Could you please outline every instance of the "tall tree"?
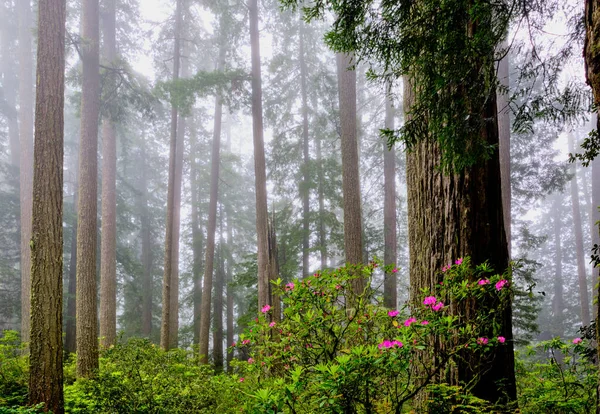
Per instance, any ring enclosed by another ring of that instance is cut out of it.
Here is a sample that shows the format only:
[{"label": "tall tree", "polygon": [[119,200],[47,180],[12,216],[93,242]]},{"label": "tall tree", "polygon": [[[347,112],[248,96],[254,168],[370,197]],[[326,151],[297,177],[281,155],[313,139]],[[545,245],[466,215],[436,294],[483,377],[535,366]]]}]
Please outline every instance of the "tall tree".
[{"label": "tall tree", "polygon": [[257,248],[258,257],[257,261],[258,267],[258,303],[259,309],[270,302],[269,272],[271,268],[269,262],[268,229],[268,213],[266,179],[266,172],[263,127],[262,90],[260,51],[258,0],[250,0],[248,4],[251,53],[251,86],[252,92],[251,97],[252,107],[255,178]]},{"label": "tall tree", "polygon": [[[362,264],[362,223],[358,149],[357,136],[356,101],[356,73],[353,67],[356,63],[352,54],[338,53],[336,57],[338,81],[340,121],[341,127],[342,171],[344,226],[344,236],[345,262],[352,265]],[[363,279],[358,278],[352,281],[354,291],[360,293],[365,287]]]},{"label": "tall tree", "polygon": [[193,344],[199,344],[201,309],[202,287],[202,259],[203,233],[200,226],[201,219],[199,206],[200,202],[199,191],[199,166],[197,160],[196,154],[199,148],[197,140],[197,131],[193,121],[190,130],[190,182],[191,204],[191,218],[192,248],[193,262],[192,266],[193,286]]},{"label": "tall tree", "polygon": [[77,219],[78,211],[77,207],[78,197],[78,188],[77,177],[75,177],[75,190],[73,194],[73,218],[70,253],[69,271],[68,276],[66,321],[65,338],[65,351],[68,353],[76,353],[76,269],[77,247]]},{"label": "tall tree", "polygon": [[[214,258],[215,254],[215,239],[217,215],[218,190],[220,161],[220,150],[222,119],[222,112],[223,106],[221,94],[218,92],[215,97],[214,125],[213,130],[213,139],[211,159],[210,197],[209,204],[206,247],[202,297],[202,308],[200,318],[200,337],[199,352],[202,363],[207,363],[208,359],[211,312],[211,299],[213,283]],[[225,37],[224,28],[221,24],[220,31],[220,36],[221,42],[217,67],[218,72],[223,69],[225,54],[225,46],[224,41]]]},{"label": "tall tree", "polygon": [[31,326],[29,370],[29,404],[45,403],[45,408],[57,414],[64,413],[63,395],[62,302],[63,227],[62,219],[64,112],[65,33],[66,15],[66,0],[40,0],[38,16],[38,48],[36,86],[34,166],[33,183],[32,237],[31,246]]},{"label": "tall tree", "polygon": [[213,340],[213,359],[216,372],[223,372],[223,287],[225,275],[225,244],[223,234],[223,209],[221,204],[219,211],[219,231],[220,237],[218,249],[218,260],[217,269],[215,273],[214,293]]},{"label": "tall tree", "polygon": [[504,55],[498,64],[497,76],[500,87],[497,96],[498,123],[499,141],[499,151],[501,174],[502,202],[503,206],[504,224],[509,254],[511,254],[511,181],[510,177],[511,171],[510,165],[511,161],[510,152],[511,139],[510,122],[510,114],[508,90],[509,86],[509,55],[507,51],[508,46],[505,40],[502,44],[501,51]]},{"label": "tall tree", "polygon": [[[231,209],[227,204],[226,209],[226,216],[227,220],[226,225],[227,238],[226,277],[225,282],[226,280],[227,315],[226,313],[227,346],[232,346],[234,339],[234,300],[233,289],[231,286],[233,276],[232,275],[232,264],[233,258],[232,254],[233,242],[233,235]],[[227,371],[231,373],[233,368],[231,364],[234,356],[233,351],[227,351]],[[228,151],[231,151],[229,136],[228,137]]]},{"label": "tall tree", "polygon": [[[170,140],[169,173],[167,205],[164,268],[162,298],[162,311],[161,334],[160,344],[164,350],[168,350],[171,345],[170,335],[171,331],[171,310],[173,262],[173,239],[174,217],[174,207],[176,199],[175,192],[176,159],[177,145],[178,109],[173,95],[171,98],[171,119]],[[183,0],[177,0],[175,14],[174,39],[173,68],[173,83],[179,79],[180,61],[180,38],[182,22],[183,4]]]},{"label": "tall tree", "polygon": [[552,308],[557,329],[553,334],[558,336],[562,336],[563,332],[562,326],[564,305],[563,290],[562,263],[562,249],[561,240],[562,234],[561,209],[560,209],[562,197],[559,194],[554,203],[554,215],[553,220],[554,234],[555,250],[554,263],[555,267],[554,278],[554,295],[552,303]]},{"label": "tall tree", "polygon": [[91,377],[98,368],[97,290],[96,283],[97,209],[97,170],[98,128],[100,100],[99,51],[99,0],[82,0],[82,37],[80,45],[82,65],[81,124],[81,134],[79,164],[79,185],[77,248],[77,333],[77,376],[82,377]]},{"label": "tall tree", "polygon": [[141,256],[143,272],[142,293],[142,313],[141,317],[142,323],[142,335],[149,338],[152,333],[152,318],[153,296],[153,253],[152,246],[150,216],[148,202],[148,184],[146,158],[146,141],[144,137],[142,139],[140,155],[141,155],[140,194],[138,199],[139,205],[140,218]]},{"label": "tall tree", "polygon": [[[0,74],[3,78],[2,87],[2,93],[3,103],[6,107],[5,111],[6,115],[11,164],[15,169],[19,168],[20,155],[19,128],[17,113],[15,111],[17,99],[17,90],[20,82],[17,82],[17,75],[12,57],[14,50],[15,40],[13,35],[15,28],[11,27],[11,23],[7,22],[0,32],[0,54],[2,57],[2,63],[0,66]],[[8,15],[14,15],[15,9],[11,1],[8,5],[4,4],[0,6],[2,12]],[[21,45],[19,45],[19,59],[21,51]],[[21,14],[21,10],[17,11]]]},{"label": "tall tree", "polygon": [[[384,263],[387,269],[384,281],[384,306],[394,309],[397,305],[397,289],[396,272],[394,269],[390,270],[388,266],[395,266],[397,262],[397,241],[396,198],[396,178],[395,153],[394,146],[387,148],[387,143],[384,142],[384,244]],[[386,104],[385,129],[390,130],[394,130],[394,111],[390,88],[387,88]]]},{"label": "tall tree", "polygon": [[[573,175],[570,186],[571,194],[571,204],[572,210],[576,252],[578,279],[579,286],[580,314],[582,324],[585,326],[589,325],[590,321],[589,301],[586,270],[585,265],[585,255],[581,222],[581,214],[579,200],[579,188],[577,178],[577,171],[574,163],[572,170]],[[574,153],[574,146],[573,135],[569,132],[568,139],[569,152]]]},{"label": "tall tree", "polygon": [[32,146],[33,130],[33,76],[32,31],[33,21],[30,0],[23,0],[18,3],[19,39],[19,111],[20,193],[21,241],[21,257],[20,261],[21,277],[21,338],[23,342],[29,342],[30,275],[31,269],[31,253],[29,245],[31,237],[32,184],[33,164],[33,150]]},{"label": "tall tree", "polygon": [[308,109],[307,86],[307,69],[304,46],[304,24],[301,20],[300,24],[299,47],[300,77],[302,108],[302,137],[303,159],[303,182],[301,186],[301,194],[303,210],[302,214],[303,226],[303,243],[302,250],[303,276],[306,277],[310,271],[309,266],[310,212],[310,168],[309,145],[309,128]]},{"label": "tall tree", "polygon": [[[116,135],[115,123],[109,110],[102,120],[102,190],[101,251],[100,292],[100,342],[103,347],[108,347],[116,344],[116,178],[117,158]],[[116,69],[116,0],[104,0],[102,14],[103,52],[103,58],[105,63],[109,68]],[[108,82],[111,89],[115,88],[116,78],[114,73],[108,68]]]}]

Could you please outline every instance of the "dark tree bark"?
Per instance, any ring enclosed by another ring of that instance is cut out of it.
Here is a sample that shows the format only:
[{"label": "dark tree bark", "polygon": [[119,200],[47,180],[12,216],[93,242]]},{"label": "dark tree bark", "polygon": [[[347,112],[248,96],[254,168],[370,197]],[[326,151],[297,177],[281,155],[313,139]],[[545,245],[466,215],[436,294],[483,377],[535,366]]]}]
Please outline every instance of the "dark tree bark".
[{"label": "dark tree bark", "polygon": [[262,88],[260,54],[260,44],[258,24],[258,0],[249,0],[248,6],[249,12],[250,41],[251,45],[251,68],[252,78],[251,82],[252,94],[253,141],[254,153],[256,210],[258,283],[258,309],[269,303],[269,276],[270,270],[268,246],[268,213],[266,179],[266,171],[263,128],[262,93]]},{"label": "dark tree bark", "polygon": [[[215,109],[213,135],[213,141],[211,157],[211,171],[210,194],[207,230],[207,234],[205,262],[200,320],[200,335],[199,352],[202,363],[208,363],[208,358],[210,329],[211,311],[211,296],[212,292],[215,248],[215,238],[217,214],[218,191],[220,160],[220,150],[222,119],[222,98],[219,92],[215,97]],[[220,55],[217,70],[222,70],[224,62],[225,52],[223,43],[220,48]]]},{"label": "dark tree bark", "polygon": [[[342,54],[336,54],[339,97],[341,132],[342,171],[344,223],[344,236],[345,258],[346,263],[353,265],[361,264],[363,259],[361,200],[359,172],[359,162],[357,140],[356,99],[356,72],[350,67],[355,64],[352,55]],[[352,281],[354,292],[361,293],[365,287],[363,279],[358,278]]]},{"label": "dark tree bark", "polygon": [[[495,152],[491,158],[455,174],[443,174],[438,167],[441,159],[440,149],[434,141],[425,140],[416,144],[413,150],[407,154],[407,173],[411,299],[413,303],[419,299],[423,289],[433,290],[441,280],[440,269],[445,265],[461,257],[470,256],[473,263],[479,264],[488,261],[497,272],[503,272],[508,266],[508,251],[504,229],[499,154]],[[476,396],[491,401],[497,401],[507,396],[511,401],[516,399],[512,326],[512,311],[509,305],[502,317],[502,334],[506,339],[506,344],[495,351],[487,370],[479,375],[482,367],[470,365],[470,361],[457,361],[453,381],[468,382],[476,378],[473,391]],[[490,145],[498,145],[498,131],[495,93],[491,94],[484,108],[474,109],[480,111],[480,117],[489,121],[481,131],[481,137]],[[414,91],[409,80],[405,79],[404,108],[408,116],[414,98]],[[502,386],[498,384],[499,379],[503,381]]]},{"label": "dark tree bark", "polygon": [[309,255],[310,223],[309,219],[310,213],[310,167],[309,144],[309,125],[308,112],[307,89],[307,68],[305,59],[304,42],[304,24],[301,20],[300,25],[299,48],[300,75],[302,110],[302,137],[303,159],[303,180],[300,193],[302,199],[303,211],[303,248],[302,252],[303,262],[303,277],[308,276],[310,272],[309,265]]},{"label": "dark tree bark", "polygon": [[[396,189],[396,177],[395,150],[393,146],[388,149],[386,141],[384,144],[384,244],[384,266],[396,266],[397,258]],[[392,270],[386,272],[384,282],[384,306],[394,309],[397,305],[397,287],[396,272]],[[391,95],[386,98],[386,107],[385,128],[389,130],[394,130],[394,111]],[[387,95],[390,92],[388,88]]]},{"label": "dark tree bark", "polygon": [[[499,61],[497,74],[499,83],[503,90],[498,92],[497,99],[499,143],[499,151],[501,174],[501,181],[503,212],[505,230],[509,254],[510,258],[511,250],[511,184],[510,175],[511,171],[510,164],[510,141],[511,137],[510,124],[510,114],[508,90],[509,84],[509,66],[508,53]],[[508,46],[504,41],[501,48],[505,50]]]},{"label": "dark tree bark", "polygon": [[83,71],[82,76],[81,119],[81,135],[79,165],[79,185],[77,251],[77,353],[77,377],[92,377],[98,369],[98,333],[96,272],[97,222],[97,164],[100,79],[99,74],[99,0],[83,0],[82,5],[82,41],[80,47]]},{"label": "dark tree bark", "polygon": [[[100,296],[100,345],[106,348],[116,344],[116,172],[117,156],[115,123],[110,114],[102,120],[102,194],[101,247]],[[104,0],[102,16],[103,48],[103,59],[108,67],[115,67],[117,55],[116,48],[116,0]],[[110,87],[114,87],[114,75],[109,73],[108,78]]]},{"label": "dark tree bark", "polygon": [[62,212],[63,200],[64,85],[66,4],[65,0],[39,0],[37,73],[33,191],[31,258],[32,267],[31,276],[31,327],[29,369],[29,404],[45,403],[45,409],[57,414],[64,414],[63,397],[62,298],[63,234]]},{"label": "dark tree bark", "polygon": [[22,0],[18,3],[19,37],[19,110],[20,190],[21,242],[21,256],[20,260],[21,272],[21,309],[22,321],[21,338],[24,343],[29,342],[29,325],[31,254],[30,248],[32,216],[31,218],[32,203],[33,150],[32,146],[33,130],[33,83],[32,30],[34,26],[31,5],[28,0]]},{"label": "dark tree bark", "polygon": [[[570,184],[572,212],[576,250],[576,254],[578,275],[579,293],[581,317],[581,321],[584,326],[589,325],[590,321],[589,301],[587,281],[587,273],[585,267],[585,254],[584,249],[579,200],[579,189],[577,179],[577,174],[576,167],[573,163],[572,173],[573,177]],[[572,134],[568,134],[569,152],[575,153],[573,138]]]},{"label": "dark tree bark", "polygon": [[75,178],[75,189],[73,197],[73,210],[74,215],[72,228],[70,256],[68,283],[68,288],[65,337],[65,351],[68,353],[76,353],[76,285],[77,241],[77,219],[78,211],[77,207],[78,199],[78,187],[77,178]]},{"label": "dark tree bark", "polygon": [[[175,192],[176,159],[177,145],[178,108],[172,101],[171,114],[170,149],[169,164],[169,176],[167,202],[167,209],[164,264],[163,286],[162,293],[162,317],[160,342],[162,349],[169,350],[172,342],[170,338],[172,317],[171,312],[173,262],[173,247],[174,207],[176,199]],[[182,21],[182,4],[183,0],[177,0],[175,15],[174,42],[173,77],[173,81],[179,80],[180,58],[180,37]]]},{"label": "dark tree bark", "polygon": [[563,314],[564,306],[563,289],[562,266],[562,253],[561,238],[562,234],[561,211],[561,204],[562,196],[559,195],[554,202],[554,214],[553,221],[554,233],[555,251],[554,262],[555,266],[554,287],[554,297],[552,303],[552,308],[554,316],[556,330],[553,334],[556,336],[563,336]]}]

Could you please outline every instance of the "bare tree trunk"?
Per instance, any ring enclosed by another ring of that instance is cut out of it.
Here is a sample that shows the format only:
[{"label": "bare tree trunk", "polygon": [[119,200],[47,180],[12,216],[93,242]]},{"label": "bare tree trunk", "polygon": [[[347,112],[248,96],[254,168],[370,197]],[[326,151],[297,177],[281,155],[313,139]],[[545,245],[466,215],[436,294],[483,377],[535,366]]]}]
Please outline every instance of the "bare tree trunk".
[{"label": "bare tree trunk", "polygon": [[258,0],[249,0],[248,6],[249,10],[249,23],[250,29],[252,80],[251,82],[252,90],[253,143],[254,151],[255,177],[256,215],[258,266],[258,309],[269,303],[269,275],[270,271],[268,245],[268,213],[266,179],[266,170],[264,144],[263,129],[262,98],[262,88],[260,54],[260,44],[258,24]]},{"label": "bare tree trunk", "polygon": [[[233,290],[230,285],[232,282],[232,267],[233,261],[232,252],[233,244],[232,218],[230,206],[226,206],[227,224],[226,222],[227,242],[227,248],[226,287],[227,309],[226,319],[227,329],[227,346],[231,347],[234,341],[234,295]],[[234,367],[230,366],[234,356],[233,349],[231,352],[227,352],[227,372],[232,372]],[[230,146],[230,142],[228,139],[229,147],[229,151],[231,150]]]},{"label": "bare tree trunk", "polygon": [[200,198],[198,192],[199,179],[198,178],[199,173],[196,155],[198,151],[197,138],[197,134],[194,121],[190,125],[190,162],[191,216],[192,245],[193,263],[193,270],[192,268],[193,279],[193,344],[199,344],[200,325],[201,309],[203,264],[202,261],[203,233],[200,227],[201,219],[199,209]]},{"label": "bare tree trunk", "polygon": [[[576,250],[577,266],[578,274],[581,316],[581,321],[584,326],[588,326],[590,322],[589,299],[588,295],[587,276],[585,266],[585,255],[583,243],[583,237],[581,223],[581,217],[579,201],[579,190],[577,180],[577,175],[575,166],[573,166],[573,177],[571,181],[571,199]],[[568,136],[569,152],[574,153],[574,147],[573,136],[569,132]]]},{"label": "bare tree trunk", "polygon": [[301,187],[301,194],[303,206],[303,276],[305,277],[310,274],[309,263],[309,253],[310,223],[309,219],[310,211],[310,168],[309,145],[309,129],[307,92],[307,69],[305,60],[304,41],[304,23],[300,20],[299,48],[299,52],[302,110],[302,114],[303,122],[302,126],[303,160],[303,183]]},{"label": "bare tree trunk", "polygon": [[[200,335],[199,352],[202,363],[207,363],[208,359],[210,328],[211,297],[213,281],[215,239],[217,212],[218,190],[220,159],[220,147],[222,120],[222,98],[219,92],[215,97],[215,108],[212,151],[211,158],[211,178],[209,208],[208,217],[205,262],[202,297],[202,308],[200,318]],[[219,61],[216,70],[222,70],[225,53],[225,45],[221,43]]]},{"label": "bare tree trunk", "polygon": [[323,269],[327,268],[327,261],[328,259],[324,217],[325,212],[324,203],[324,190],[323,186],[324,180],[323,173],[322,160],[321,137],[316,137],[316,159],[317,165],[318,187],[319,216],[318,227],[318,231],[320,251],[321,268]]},{"label": "bare tree trunk", "polygon": [[[109,115],[102,120],[102,192],[101,249],[100,296],[100,345],[106,348],[116,344],[116,172],[117,156],[115,122]],[[117,54],[116,49],[116,0],[105,0],[102,16],[103,48],[103,56],[106,66],[115,67]],[[109,74],[109,87],[115,88],[114,74]]]},{"label": "bare tree trunk", "polygon": [[76,353],[76,280],[77,236],[77,221],[78,210],[77,206],[78,200],[78,187],[77,178],[75,178],[75,189],[73,197],[73,205],[74,213],[70,254],[67,306],[66,317],[65,344],[65,351],[68,353]]},{"label": "bare tree trunk", "polygon": [[83,70],[82,78],[81,119],[81,137],[79,163],[79,185],[77,252],[77,377],[92,377],[98,369],[97,291],[96,282],[97,210],[97,164],[100,87],[99,68],[99,0],[84,0],[82,4],[82,33],[81,54]]},{"label": "bare tree trunk", "polygon": [[57,414],[64,414],[63,399],[62,291],[63,241],[63,160],[65,42],[66,0],[39,0],[37,76],[33,189],[32,231],[31,252],[31,333],[29,367],[29,404],[45,403],[45,409]]},{"label": "bare tree trunk", "polygon": [[21,228],[21,257],[20,261],[21,273],[21,311],[22,321],[21,338],[24,343],[29,342],[29,327],[31,255],[30,247],[32,218],[31,214],[33,201],[32,195],[33,155],[32,141],[33,135],[33,96],[34,92],[33,83],[32,31],[34,24],[30,0],[22,0],[18,3],[19,35],[19,135],[20,159],[20,206]]},{"label": "bare tree trunk", "polygon": [[218,263],[216,273],[214,291],[214,306],[213,329],[214,333],[213,338],[213,356],[215,371],[218,372],[223,372],[223,281],[225,276],[224,265],[224,260],[225,254],[224,249],[223,226],[223,216],[222,205],[219,211],[219,218],[220,238],[218,250]]},{"label": "bare tree trunk", "polygon": [[[171,300],[172,296],[171,287],[173,268],[173,239],[174,217],[174,207],[176,199],[175,192],[176,159],[177,145],[177,136],[178,110],[175,104],[173,96],[172,99],[171,117],[170,146],[169,169],[169,174],[167,206],[164,269],[162,299],[162,311],[161,334],[160,342],[162,349],[168,350],[172,343],[170,339],[172,315],[171,314]],[[177,0],[175,15],[174,46],[173,81],[179,80],[180,58],[180,37],[182,21],[182,4],[183,0]]]},{"label": "bare tree trunk", "polygon": [[[269,263],[270,267],[269,274],[269,282],[273,282],[277,280],[279,273],[278,253],[276,237],[275,222],[274,218],[269,224],[268,244],[269,242]],[[279,322],[281,321],[281,313],[282,309],[279,295],[275,293],[271,283],[269,283],[269,296],[272,309],[272,321]]]},{"label": "bare tree trunk", "polygon": [[[396,231],[397,227],[396,210],[396,177],[395,150],[393,146],[388,149],[387,142],[384,142],[384,244],[384,264],[386,267],[391,266],[396,266],[397,258],[397,236]],[[393,269],[386,272],[384,282],[384,306],[391,308],[397,307],[397,286],[396,273]],[[394,130],[394,109],[391,95],[386,97],[386,107],[385,128],[389,130]],[[385,94],[390,95],[390,88],[388,87]]]},{"label": "bare tree trunk", "polygon": [[554,224],[555,253],[554,258],[555,266],[554,289],[554,297],[552,303],[555,325],[557,329],[553,334],[557,336],[563,336],[563,314],[564,306],[563,289],[562,266],[562,254],[561,237],[562,233],[561,212],[561,203],[562,197],[560,194],[556,199],[553,206],[554,212],[553,224]]},{"label": "bare tree trunk", "polygon": [[142,333],[144,337],[150,338],[152,333],[152,318],[153,296],[153,263],[152,244],[148,203],[148,190],[145,140],[143,137],[141,145],[141,155],[140,159],[141,167],[141,177],[139,203],[140,221],[141,255],[143,271],[142,292],[142,313],[141,317]]},{"label": "bare tree trunk", "polygon": [[[336,54],[339,97],[341,132],[342,166],[343,196],[344,224],[344,242],[346,263],[353,265],[361,264],[363,259],[362,240],[361,195],[360,196],[359,162],[357,141],[356,100],[356,72],[351,67],[355,62],[352,55],[344,54]],[[361,293],[365,287],[364,280],[359,278],[352,281],[354,292]]]},{"label": "bare tree trunk", "polygon": [[[511,171],[510,164],[510,143],[511,135],[509,99],[508,91],[509,85],[509,56],[506,52],[505,56],[499,61],[497,75],[499,83],[501,87],[497,93],[498,128],[499,138],[499,151],[501,174],[502,199],[505,230],[509,254],[510,258],[511,246],[511,184],[510,175]],[[509,48],[505,40],[501,45],[501,50]]]}]

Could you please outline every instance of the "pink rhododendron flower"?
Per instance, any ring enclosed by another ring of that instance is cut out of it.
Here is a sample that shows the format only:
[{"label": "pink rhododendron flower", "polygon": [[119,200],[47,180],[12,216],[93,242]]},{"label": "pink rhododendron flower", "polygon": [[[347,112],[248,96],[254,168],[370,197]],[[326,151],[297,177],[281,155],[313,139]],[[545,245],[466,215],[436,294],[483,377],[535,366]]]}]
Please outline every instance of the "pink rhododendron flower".
[{"label": "pink rhododendron flower", "polygon": [[490,280],[488,279],[482,279],[478,281],[478,285],[482,286],[485,285],[489,284],[490,282]]},{"label": "pink rhododendron flower", "polygon": [[431,309],[436,312],[440,310],[444,307],[444,303],[440,301],[440,302],[433,306],[432,307]]},{"label": "pink rhododendron flower", "polygon": [[378,348],[380,349],[387,348],[385,349],[393,347],[393,342],[392,342],[388,340],[384,340],[384,341],[379,344],[378,343]]},{"label": "pink rhododendron flower", "polygon": [[501,336],[498,336],[497,339],[499,343],[505,343],[506,340],[505,337]]},{"label": "pink rhododendron flower", "polygon": [[271,306],[267,304],[268,305],[263,306],[261,310],[262,313],[268,313],[271,308]]},{"label": "pink rhododendron flower", "polygon": [[477,344],[482,345],[487,345],[488,343],[488,338],[484,337],[481,337],[477,339]]},{"label": "pink rhododendron flower", "polygon": [[395,267],[392,271],[393,273],[397,273],[398,271],[397,267],[396,269]]},{"label": "pink rhododendron flower", "polygon": [[460,258],[456,260],[455,263],[457,265],[461,265],[463,261],[463,260],[464,259]]},{"label": "pink rhododendron flower", "polygon": [[236,346],[236,342],[233,342],[232,345],[232,347],[235,347]]},{"label": "pink rhododendron flower", "polygon": [[427,325],[430,323],[426,320],[423,320],[421,323],[421,325]]},{"label": "pink rhododendron flower", "polygon": [[335,286],[336,290],[340,290],[341,288],[341,284],[340,286],[339,284]]},{"label": "pink rhododendron flower", "polygon": [[403,347],[403,343],[399,341],[395,340],[393,341],[393,345],[399,348]]},{"label": "pink rhododendron flower", "polygon": [[269,326],[269,327],[273,328],[272,327],[276,326],[276,321],[275,323],[274,321],[270,323]]},{"label": "pink rhododendron flower", "polygon": [[292,290],[294,289],[295,285],[293,282],[289,282],[291,283],[287,283],[286,286],[285,290],[287,291]]},{"label": "pink rhododendron flower", "polygon": [[451,264],[450,266],[449,264],[442,267],[442,272],[445,272],[451,268]]},{"label": "pink rhododendron flower", "polygon": [[241,377],[239,380],[239,382],[244,382],[245,378],[244,380],[244,377]]},{"label": "pink rhododendron flower", "polygon": [[576,345],[582,343],[582,338],[577,338],[573,339],[572,343]]},{"label": "pink rhododendron flower", "polygon": [[503,279],[503,280],[498,281],[495,285],[495,288],[499,291],[506,285],[508,284],[508,281]]},{"label": "pink rhododendron flower", "polygon": [[242,344],[245,345],[250,344],[250,340],[248,339],[246,339],[242,341]]},{"label": "pink rhododendron flower", "polygon": [[254,359],[253,358],[249,358],[247,362],[250,364],[253,364],[254,363]]},{"label": "pink rhododendron flower", "polygon": [[412,317],[408,319],[404,322],[404,326],[406,327],[409,327],[412,323],[416,322],[416,318]]},{"label": "pink rhododendron flower", "polygon": [[435,305],[437,301],[437,299],[433,296],[429,296],[425,298],[423,302],[424,305]]},{"label": "pink rhododendron flower", "polygon": [[398,310],[388,311],[388,316],[392,317],[396,317],[399,313],[399,311]]}]

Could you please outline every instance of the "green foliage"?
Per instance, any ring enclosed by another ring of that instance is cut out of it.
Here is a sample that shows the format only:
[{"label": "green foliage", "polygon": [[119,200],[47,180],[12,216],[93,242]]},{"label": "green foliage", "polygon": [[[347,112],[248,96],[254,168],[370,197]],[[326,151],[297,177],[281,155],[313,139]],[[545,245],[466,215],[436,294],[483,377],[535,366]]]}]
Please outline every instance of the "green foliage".
[{"label": "green foliage", "polygon": [[240,404],[238,395],[234,392],[234,379],[226,376],[214,376],[212,370],[206,366],[199,365],[197,358],[189,352],[182,350],[163,351],[148,341],[137,339],[114,347],[103,352],[100,362],[100,371],[97,378],[93,380],[80,379],[72,384],[65,386],[65,410],[74,413],[90,413],[94,412],[113,413],[202,413],[231,412],[232,408]]},{"label": "green foliage", "polygon": [[25,406],[4,407],[0,406],[0,414],[33,414],[44,413],[44,403],[41,403],[34,406],[25,407]]},{"label": "green foliage", "polygon": [[594,412],[596,404],[597,366],[585,356],[587,349],[584,342],[577,338],[569,344],[558,338],[543,342],[533,347],[528,347],[522,360],[517,360],[516,371],[518,380],[519,404],[523,414],[582,414]]},{"label": "green foliage", "polygon": [[6,406],[21,405],[27,403],[28,387],[28,359],[24,354],[24,347],[20,342],[19,334],[15,331],[4,331],[3,335],[0,339],[0,406]]}]

